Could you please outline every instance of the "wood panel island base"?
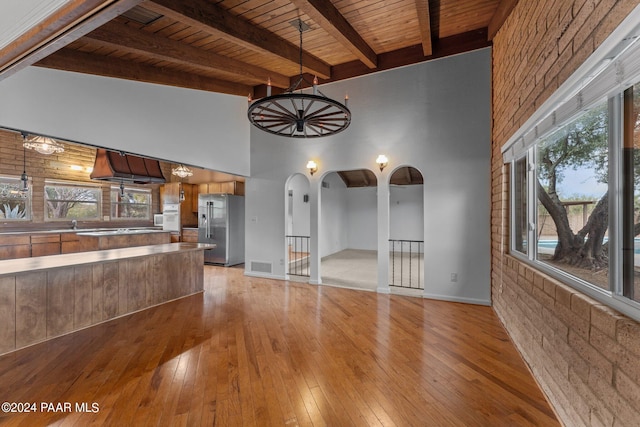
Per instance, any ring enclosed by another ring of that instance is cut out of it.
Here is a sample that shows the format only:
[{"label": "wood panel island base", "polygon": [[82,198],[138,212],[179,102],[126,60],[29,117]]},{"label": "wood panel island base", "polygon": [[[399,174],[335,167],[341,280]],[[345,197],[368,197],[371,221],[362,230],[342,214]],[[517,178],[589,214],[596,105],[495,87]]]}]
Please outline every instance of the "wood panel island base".
[{"label": "wood panel island base", "polygon": [[0,261],[0,354],[9,352],[74,331],[169,301],[203,291],[204,251],[216,246],[191,243],[173,243],[169,244],[136,247]]}]

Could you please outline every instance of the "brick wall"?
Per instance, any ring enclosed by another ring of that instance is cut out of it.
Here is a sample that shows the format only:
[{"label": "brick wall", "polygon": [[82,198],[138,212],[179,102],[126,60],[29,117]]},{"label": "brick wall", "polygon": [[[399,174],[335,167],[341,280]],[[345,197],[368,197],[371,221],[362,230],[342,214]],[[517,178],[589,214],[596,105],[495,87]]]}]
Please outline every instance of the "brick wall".
[{"label": "brick wall", "polygon": [[492,297],[495,310],[564,423],[571,426],[579,425],[632,426],[640,423],[640,324],[628,318],[520,262],[508,254],[508,168],[503,163],[500,148],[532,114],[594,51],[640,1],[636,0],[550,0],[528,1],[521,0],[494,39],[493,53],[492,206]]},{"label": "brick wall", "polygon": [[[61,228],[60,223],[44,222],[44,185],[45,179],[52,179],[92,183],[102,186],[102,216],[110,216],[110,188],[114,183],[102,183],[90,180],[88,172],[71,170],[71,165],[76,165],[84,168],[93,166],[96,152],[95,148],[76,144],[67,143],[63,141],[66,150],[61,154],[44,155],[31,150],[26,150],[26,171],[32,182],[32,221],[28,223],[0,223],[0,232],[29,229],[54,229]],[[18,177],[23,173],[23,155],[22,138],[19,133],[0,129],[0,175]],[[83,228],[102,227],[125,227],[148,226],[154,225],[152,221],[124,221],[118,220],[116,224],[105,221],[84,222],[78,225]],[[159,184],[144,186],[152,189],[152,212],[160,212],[159,195]],[[160,162],[163,173],[168,180],[172,179],[170,163]]]}]

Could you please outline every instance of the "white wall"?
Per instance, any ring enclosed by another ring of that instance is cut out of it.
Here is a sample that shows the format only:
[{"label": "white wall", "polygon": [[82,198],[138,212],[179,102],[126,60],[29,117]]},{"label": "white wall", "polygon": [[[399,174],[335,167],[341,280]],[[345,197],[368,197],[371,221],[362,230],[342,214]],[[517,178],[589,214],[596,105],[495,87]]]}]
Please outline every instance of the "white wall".
[{"label": "white wall", "polygon": [[30,67],[0,81],[0,126],[143,155],[239,175],[249,175],[249,125],[246,115],[246,98],[207,92],[34,67]]},{"label": "white wall", "polygon": [[390,238],[396,240],[423,240],[424,236],[424,218],[423,199],[424,185],[404,185],[390,187]]},{"label": "white wall", "polygon": [[352,249],[367,250],[377,250],[377,187],[369,187],[357,188],[347,188],[347,201],[346,205],[348,220],[348,248]]},{"label": "white wall", "polygon": [[287,190],[292,192],[292,196],[287,195],[289,204],[288,206],[291,223],[287,232],[289,235],[300,236],[309,236],[310,232],[310,203],[304,201],[304,196],[309,196],[309,181],[303,174],[296,174],[289,179]]},{"label": "white wall", "polygon": [[322,205],[321,208],[321,216],[323,224],[323,231],[320,237],[320,248],[321,258],[343,250],[348,247],[348,232],[349,226],[348,222],[347,195],[347,187],[337,173],[330,173],[322,180],[330,186],[321,190]]},{"label": "white wall", "polygon": [[[282,138],[251,128],[251,177],[247,183],[247,218],[255,215],[265,219],[247,226],[247,274],[252,274],[250,261],[254,259],[272,263],[274,277],[284,277],[284,266],[278,263],[285,249],[283,244],[285,208],[282,195],[286,180],[293,173],[306,173],[305,166],[309,159],[316,160],[318,171],[310,180],[312,249],[320,253],[319,240],[323,232],[325,219],[320,215],[323,198],[319,189],[323,175],[330,171],[348,170],[370,168],[386,186],[389,172],[398,165],[413,165],[424,175],[425,296],[450,300],[483,303],[490,303],[490,264],[490,72],[491,50],[487,48],[477,51],[322,86],[323,93],[338,100],[349,94],[352,123],[348,129],[336,136],[307,140]],[[390,231],[387,217],[390,209],[388,186],[378,189],[378,247],[386,251]],[[389,157],[389,166],[380,174],[374,160],[382,153]],[[312,259],[312,284],[320,277],[318,262]],[[451,282],[451,273],[457,273],[457,282]],[[379,270],[378,276],[384,279],[387,275]],[[277,198],[281,203],[270,203]]]}]

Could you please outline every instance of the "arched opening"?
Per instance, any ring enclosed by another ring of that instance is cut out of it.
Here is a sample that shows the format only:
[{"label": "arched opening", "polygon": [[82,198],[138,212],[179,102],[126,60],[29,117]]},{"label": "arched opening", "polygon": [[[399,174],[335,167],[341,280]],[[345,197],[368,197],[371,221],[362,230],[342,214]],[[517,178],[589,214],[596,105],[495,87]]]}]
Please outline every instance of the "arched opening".
[{"label": "arched opening", "polygon": [[286,187],[285,209],[286,215],[285,233],[286,251],[287,256],[286,267],[286,273],[287,277],[309,277],[310,273],[310,208],[309,197],[310,183],[307,177],[301,174],[294,174],[287,180]]},{"label": "arched opening", "polygon": [[389,250],[390,254],[389,269],[389,285],[392,290],[424,290],[424,182],[422,174],[416,168],[409,166],[404,166],[396,169],[390,177],[390,189],[389,193],[390,207]]},{"label": "arched opening", "polygon": [[321,218],[320,243],[322,284],[375,291],[377,286],[377,178],[372,171],[364,169],[334,172],[326,175],[322,181],[321,194],[322,203],[320,212]]}]

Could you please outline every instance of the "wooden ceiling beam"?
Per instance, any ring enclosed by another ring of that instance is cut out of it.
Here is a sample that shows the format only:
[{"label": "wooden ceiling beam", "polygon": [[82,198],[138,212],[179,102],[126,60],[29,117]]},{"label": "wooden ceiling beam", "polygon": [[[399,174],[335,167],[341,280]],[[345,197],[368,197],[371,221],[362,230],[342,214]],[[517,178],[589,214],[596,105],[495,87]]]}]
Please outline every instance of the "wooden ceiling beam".
[{"label": "wooden ceiling beam", "polygon": [[369,186],[370,184],[365,170],[361,170],[359,171],[362,178],[362,180],[364,184],[364,186]]},{"label": "wooden ceiling beam", "polygon": [[40,23],[27,31],[0,51],[0,80],[7,77],[53,53],[98,27],[132,8],[143,0],[71,0]]},{"label": "wooden ceiling beam", "polygon": [[510,14],[517,4],[519,0],[501,0],[496,9],[492,17],[488,26],[488,40],[491,41],[495,36]]},{"label": "wooden ceiling beam", "polygon": [[140,54],[147,57],[197,68],[207,71],[213,71],[232,76],[241,76],[251,81],[255,84],[266,83],[270,77],[273,86],[284,88],[288,88],[290,83],[289,77],[268,70],[207,51],[152,33],[137,29],[133,27],[112,21],[88,34],[83,38],[94,40],[100,44],[131,53]]},{"label": "wooden ceiling beam", "polygon": [[378,55],[378,69],[372,70],[362,65],[361,61],[353,61],[332,66],[332,79],[319,82],[324,83],[342,80],[367,74],[374,72],[391,69],[466,52],[490,46],[491,44],[487,39],[487,29],[485,28],[440,39],[433,42],[433,54],[427,57],[423,53],[422,45],[416,45],[400,49],[390,52],[386,52]]},{"label": "wooden ceiling beam", "polygon": [[199,75],[161,68],[112,57],[91,54],[66,48],[62,49],[33,65],[42,67],[124,79],[214,92],[245,96],[253,91],[251,86],[214,79]]},{"label": "wooden ceiling beam", "polygon": [[418,20],[422,43],[422,48],[424,56],[428,56],[432,55],[433,51],[432,47],[430,15],[429,6],[429,0],[415,0],[416,10],[417,10]]},{"label": "wooden ceiling beam", "polygon": [[[274,55],[298,65],[300,60],[299,47],[266,30],[236,16],[205,0],[154,0],[143,4],[145,8],[189,25],[206,33],[213,34],[246,48],[260,53],[272,56]],[[329,78],[331,74],[331,67],[320,59],[304,51],[302,60],[305,71],[323,78]]]},{"label": "wooden ceiling beam", "polygon": [[377,68],[377,56],[375,52],[349,23],[331,2],[323,0],[291,0],[293,4],[310,17],[315,22],[339,42],[356,55],[358,59],[370,68]]},{"label": "wooden ceiling beam", "polygon": [[405,167],[403,168],[405,173],[406,179],[407,184],[410,185],[412,184],[412,180],[410,168],[409,167]]}]

